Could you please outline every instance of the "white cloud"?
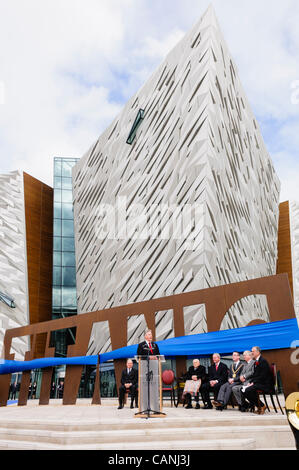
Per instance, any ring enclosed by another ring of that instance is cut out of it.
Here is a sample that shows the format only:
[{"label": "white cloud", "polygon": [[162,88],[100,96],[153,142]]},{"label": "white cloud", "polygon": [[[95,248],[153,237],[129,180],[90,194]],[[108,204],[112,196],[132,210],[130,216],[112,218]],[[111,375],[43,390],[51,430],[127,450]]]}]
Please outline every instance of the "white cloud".
[{"label": "white cloud", "polygon": [[[0,106],[0,172],[21,167],[34,176],[52,185],[52,164],[54,156],[81,156],[114,118],[128,98],[133,95],[149,76],[167,53],[197,21],[209,4],[209,0],[109,0],[22,0],[0,0],[0,82],[5,90],[5,101]],[[292,198],[298,199],[295,178],[299,178],[297,160],[298,137],[297,128],[299,108],[292,100],[292,84],[299,80],[299,29],[299,5],[297,0],[250,0],[213,0],[221,28],[238,68],[245,91],[260,124],[275,167],[285,189],[285,200],[288,192],[292,190]],[[287,159],[290,171],[280,164],[283,158]]]}]

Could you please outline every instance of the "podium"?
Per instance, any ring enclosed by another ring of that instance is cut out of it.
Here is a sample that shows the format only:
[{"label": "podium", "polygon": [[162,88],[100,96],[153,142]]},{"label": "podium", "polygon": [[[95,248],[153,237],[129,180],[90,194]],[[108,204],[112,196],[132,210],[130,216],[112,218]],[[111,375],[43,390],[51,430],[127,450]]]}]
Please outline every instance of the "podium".
[{"label": "podium", "polygon": [[164,356],[160,355],[153,356],[149,355],[142,356],[134,356],[139,366],[138,379],[138,398],[139,412],[134,415],[137,417],[143,417],[147,418],[158,417],[163,417],[167,415],[162,412],[162,362],[166,362]]}]

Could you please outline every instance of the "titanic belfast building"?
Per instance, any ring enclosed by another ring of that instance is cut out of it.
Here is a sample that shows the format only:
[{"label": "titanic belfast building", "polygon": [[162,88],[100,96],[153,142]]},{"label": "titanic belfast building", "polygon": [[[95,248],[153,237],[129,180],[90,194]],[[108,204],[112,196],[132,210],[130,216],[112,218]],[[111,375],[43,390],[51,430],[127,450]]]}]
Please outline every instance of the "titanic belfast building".
[{"label": "titanic belfast building", "polygon": [[[212,6],[200,20],[170,52],[158,68],[141,88],[125,105],[120,113],[73,168],[73,186],[77,279],[78,314],[97,310],[277,274],[280,183],[262,137],[261,132],[244,91],[235,65],[222,34]],[[227,313],[221,324],[221,330],[246,326],[255,318],[269,322],[267,302],[265,296],[250,296],[235,304]],[[184,327],[185,335],[207,332],[204,304],[184,308]],[[94,326],[89,346],[89,354],[108,351],[110,347],[108,326],[102,323]],[[172,311],[157,311],[156,316],[156,340],[163,340],[174,336]],[[138,344],[146,326],[144,316],[128,320],[128,344]]]}]

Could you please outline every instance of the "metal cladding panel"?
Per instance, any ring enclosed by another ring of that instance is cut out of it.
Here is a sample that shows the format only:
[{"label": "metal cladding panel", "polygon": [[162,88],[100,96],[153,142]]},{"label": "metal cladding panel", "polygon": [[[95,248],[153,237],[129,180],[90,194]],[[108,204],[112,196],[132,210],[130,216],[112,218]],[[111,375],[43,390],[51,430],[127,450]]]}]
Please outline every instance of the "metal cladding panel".
[{"label": "metal cladding panel", "polygon": [[[0,301],[0,352],[2,352],[3,342],[6,329],[15,328],[29,324],[27,273],[26,244],[25,214],[24,205],[23,173],[20,171],[14,171],[9,173],[0,175],[0,291],[7,294],[14,299],[15,308],[11,308]],[[29,346],[28,337],[15,338],[10,352],[15,354],[15,359],[22,360]]]}]

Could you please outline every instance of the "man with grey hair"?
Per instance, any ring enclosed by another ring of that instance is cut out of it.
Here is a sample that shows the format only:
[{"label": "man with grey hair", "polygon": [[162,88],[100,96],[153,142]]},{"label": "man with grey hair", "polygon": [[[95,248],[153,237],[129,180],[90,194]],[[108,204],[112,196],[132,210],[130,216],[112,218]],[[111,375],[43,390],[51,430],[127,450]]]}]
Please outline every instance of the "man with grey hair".
[{"label": "man with grey hair", "polygon": [[243,352],[243,356],[246,363],[243,368],[240,377],[240,381],[241,383],[237,385],[234,385],[232,389],[233,394],[238,404],[239,408],[239,410],[243,412],[247,410],[245,405],[243,396],[241,392],[241,389],[249,384],[254,372],[254,362],[252,356],[252,352],[248,350],[247,350]]},{"label": "man with grey hair", "polygon": [[[249,404],[252,408],[259,405],[258,400],[257,391],[260,390],[265,393],[273,392],[274,388],[274,378],[271,370],[269,364],[266,359],[261,356],[261,350],[257,345],[252,348],[252,353],[254,361],[254,372],[249,384],[245,389],[244,392],[241,390],[243,394],[245,401],[248,400]],[[264,414],[266,407],[267,406],[260,401],[260,408],[258,412],[260,414]]]},{"label": "man with grey hair", "polygon": [[147,329],[144,336],[145,340],[138,345],[137,352],[137,356],[153,356],[160,355],[159,349],[158,345],[154,342],[153,343],[153,338],[152,331]]},{"label": "man with grey hair", "polygon": [[210,392],[212,391],[214,394],[214,399],[217,400],[218,393],[221,386],[222,385],[227,382],[228,378],[228,369],[226,365],[220,361],[220,356],[218,353],[214,353],[212,357],[213,363],[208,369],[208,381],[201,386],[201,393],[204,404],[204,409],[212,409],[213,407],[210,398]]}]

